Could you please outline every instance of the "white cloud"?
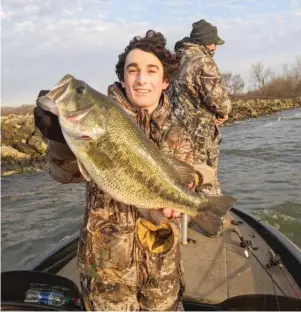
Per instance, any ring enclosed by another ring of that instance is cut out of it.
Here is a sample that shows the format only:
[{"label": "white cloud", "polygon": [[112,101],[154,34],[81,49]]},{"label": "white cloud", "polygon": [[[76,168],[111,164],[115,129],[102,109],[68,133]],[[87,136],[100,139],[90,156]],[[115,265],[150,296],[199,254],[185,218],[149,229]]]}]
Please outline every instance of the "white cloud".
[{"label": "white cloud", "polygon": [[35,2],[37,0],[12,0],[6,1],[4,0],[3,2],[13,6],[22,6],[26,4]]},{"label": "white cloud", "polygon": [[39,6],[35,5],[27,5],[29,6],[25,6],[24,9],[25,13],[30,14],[35,14],[39,13],[40,9]]},{"label": "white cloud", "polygon": [[25,21],[23,22],[17,23],[14,28],[13,31],[18,32],[16,33],[21,32],[25,33],[32,32],[35,30],[36,26],[32,21]]},{"label": "white cloud", "polygon": [[177,7],[185,5],[185,2],[184,1],[176,0],[166,0],[168,1],[163,1],[162,4],[165,5],[173,7]]},{"label": "white cloud", "polygon": [[66,9],[68,8],[63,9],[62,15],[65,16],[73,16],[79,14],[83,11],[83,8],[81,7],[76,7],[78,8],[70,9]]},{"label": "white cloud", "polygon": [[145,10],[145,6],[141,4],[137,4],[129,7],[129,12],[135,14],[140,14],[144,12]]},{"label": "white cloud", "polygon": [[132,16],[131,17],[135,19],[142,19],[142,15],[140,14],[132,14]]},{"label": "white cloud", "polygon": [[296,7],[301,6],[301,1],[299,0],[290,0],[290,3],[291,5]]}]

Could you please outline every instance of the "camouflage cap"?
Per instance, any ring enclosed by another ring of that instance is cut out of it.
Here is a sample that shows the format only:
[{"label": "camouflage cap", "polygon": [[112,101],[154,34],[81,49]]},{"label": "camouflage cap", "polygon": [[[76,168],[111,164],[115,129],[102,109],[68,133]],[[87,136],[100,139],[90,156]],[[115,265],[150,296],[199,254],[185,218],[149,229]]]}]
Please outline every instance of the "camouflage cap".
[{"label": "camouflage cap", "polygon": [[203,45],[208,45],[212,44],[221,45],[225,43],[225,41],[221,39],[218,35],[218,31],[216,26],[214,26],[210,23],[203,19],[201,20],[192,24],[192,28],[193,28],[190,34],[190,37],[195,43]]}]

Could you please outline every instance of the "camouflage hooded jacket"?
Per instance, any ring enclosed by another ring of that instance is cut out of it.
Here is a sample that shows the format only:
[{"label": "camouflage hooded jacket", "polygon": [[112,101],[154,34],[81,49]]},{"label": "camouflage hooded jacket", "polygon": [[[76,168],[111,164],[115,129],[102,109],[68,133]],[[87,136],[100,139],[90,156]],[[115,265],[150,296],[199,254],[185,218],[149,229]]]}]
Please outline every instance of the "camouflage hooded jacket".
[{"label": "camouflage hooded jacket", "polygon": [[[137,266],[132,260],[146,256],[141,254],[133,256],[133,252],[138,252],[133,246],[136,222],[141,215],[138,209],[132,206],[125,205],[116,201],[99,189],[94,182],[90,181],[86,184],[87,190],[87,202],[79,245],[78,262],[80,271],[86,276],[102,275],[102,280],[114,281],[118,283],[125,283],[134,287],[142,284],[149,279],[149,274],[155,277],[157,273],[156,265],[147,264],[143,266],[144,260],[138,265],[138,273]],[[166,143],[162,144],[163,132],[163,126],[170,114],[170,107],[166,96],[162,95],[160,103],[156,109],[151,115],[143,110],[138,110],[129,104],[118,82],[109,87],[108,95],[118,102],[136,122],[150,139],[167,152],[185,161],[189,158],[189,142],[181,139],[179,133],[170,135],[171,139]],[[48,146],[48,153],[49,173],[55,180],[61,183],[72,183],[85,182],[78,169],[77,163],[67,147],[57,142],[49,141]],[[159,271],[177,276],[181,271],[179,248],[176,248],[168,261],[168,268]],[[176,233],[178,225],[174,224]],[[179,240],[175,238],[174,245]],[[112,233],[115,238],[112,242]],[[177,287],[171,287],[176,291]],[[175,281],[179,280],[174,276]],[[154,266],[154,270],[149,268]]]},{"label": "camouflage hooded jacket", "polygon": [[195,145],[193,158],[194,162],[206,163],[210,166],[217,167],[219,132],[215,123],[216,118],[225,116],[231,111],[231,103],[226,90],[221,81],[221,75],[209,51],[206,47],[190,42],[189,38],[185,38],[176,44],[175,49],[177,53],[181,58],[180,70],[177,78],[170,88],[169,99],[172,106],[172,119],[186,129]]}]

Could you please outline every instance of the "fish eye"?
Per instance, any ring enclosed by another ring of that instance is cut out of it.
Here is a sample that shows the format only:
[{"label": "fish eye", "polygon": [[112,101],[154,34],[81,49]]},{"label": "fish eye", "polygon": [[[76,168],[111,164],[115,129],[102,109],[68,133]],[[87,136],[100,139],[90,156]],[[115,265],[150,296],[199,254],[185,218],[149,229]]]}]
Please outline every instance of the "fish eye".
[{"label": "fish eye", "polygon": [[83,93],[85,89],[86,88],[82,85],[80,85],[76,87],[76,92],[79,94],[83,94]]}]

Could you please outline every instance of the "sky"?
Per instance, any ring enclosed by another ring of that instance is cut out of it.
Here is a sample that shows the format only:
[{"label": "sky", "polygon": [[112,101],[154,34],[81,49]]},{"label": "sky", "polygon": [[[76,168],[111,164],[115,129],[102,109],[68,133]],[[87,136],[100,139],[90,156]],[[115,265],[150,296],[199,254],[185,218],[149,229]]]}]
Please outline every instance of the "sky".
[{"label": "sky", "polygon": [[275,73],[281,72],[283,64],[292,64],[301,52],[301,0],[158,0],[2,0],[1,13],[1,106],[18,106],[24,104],[34,104],[38,93],[42,89],[51,89],[67,73],[74,75],[78,79],[83,80],[99,91],[106,93],[107,86],[117,80],[115,69],[118,56],[133,37],[137,35],[143,36],[149,28],[161,32],[166,36],[169,48],[173,50],[175,42],[190,34],[192,23],[201,19],[205,19],[218,27],[220,37],[226,41],[223,46],[219,46],[215,55],[215,59],[221,71],[241,75],[248,86],[251,65],[259,61],[263,63],[266,67],[270,66]]}]

